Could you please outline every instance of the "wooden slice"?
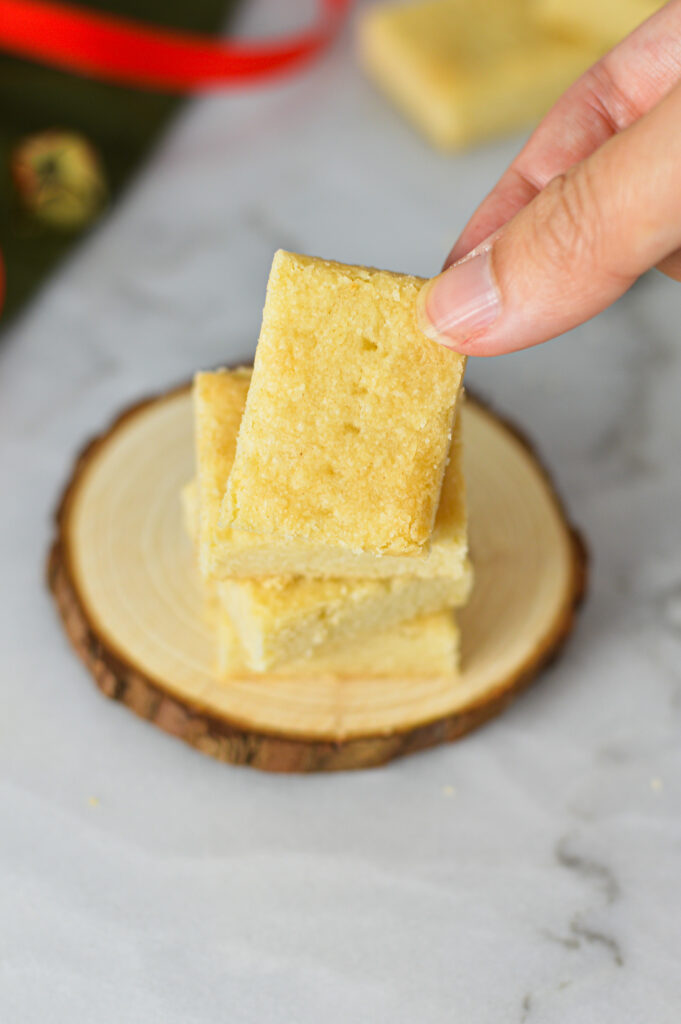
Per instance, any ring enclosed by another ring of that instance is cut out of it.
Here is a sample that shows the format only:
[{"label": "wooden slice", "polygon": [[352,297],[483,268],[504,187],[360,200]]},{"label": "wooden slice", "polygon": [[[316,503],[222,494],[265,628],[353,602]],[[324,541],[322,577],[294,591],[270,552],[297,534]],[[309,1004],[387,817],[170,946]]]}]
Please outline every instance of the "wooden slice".
[{"label": "wooden slice", "polygon": [[102,691],[167,731],[222,760],[274,771],[311,771],[365,767],[459,737],[501,711],[563,645],[585,586],[586,554],[547,477],[526,442],[508,425],[469,397],[464,414],[466,466],[476,584],[472,601],[460,616],[464,644],[462,673],[459,678],[333,679],[239,679],[223,682],[214,676],[214,638],[205,621],[190,546],[181,527],[179,489],[193,474],[192,405],[188,387],[130,408],[81,454],[61,502],[49,565],[49,581],[68,635]]}]

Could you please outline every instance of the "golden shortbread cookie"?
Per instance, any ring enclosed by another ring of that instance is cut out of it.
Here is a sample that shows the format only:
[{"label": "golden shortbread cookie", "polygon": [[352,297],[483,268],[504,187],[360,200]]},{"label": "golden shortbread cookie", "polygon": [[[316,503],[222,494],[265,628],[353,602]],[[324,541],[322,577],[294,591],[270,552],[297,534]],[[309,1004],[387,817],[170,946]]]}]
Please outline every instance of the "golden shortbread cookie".
[{"label": "golden shortbread cookie", "polygon": [[381,556],[354,553],[345,548],[299,541],[278,542],[269,537],[219,525],[220,505],[233,464],[237,433],[248,391],[249,370],[197,373],[194,386],[196,465],[200,507],[198,539],[199,565],[204,578],[226,579],[290,575],[344,578],[384,579],[403,575],[425,577],[445,576],[460,577],[465,571],[467,551],[467,525],[460,416],[456,421],[438,509],[429,549],[414,556]]},{"label": "golden shortbread cookie", "polygon": [[575,0],[535,0],[536,17],[543,24],[551,28],[578,36],[592,39],[604,48],[610,48],[631,32],[641,23],[663,6],[664,0]]},{"label": "golden shortbread cookie", "polygon": [[532,0],[422,0],[410,3],[388,3],[370,7],[358,21],[358,47],[361,62],[372,79],[430,141],[443,149],[462,147],[524,128],[545,113],[566,88],[599,57],[599,48],[585,39],[568,38],[533,21]]},{"label": "golden shortbread cookie", "polygon": [[416,325],[416,300],[423,282],[420,278],[288,253],[279,250],[273,260],[251,382],[221,515],[221,523],[281,540],[292,539],[375,554],[410,554],[423,549],[430,540],[450,444],[455,410],[466,359],[428,340]]},{"label": "golden shortbread cookie", "polygon": [[254,675],[261,679],[276,677],[339,677],[344,678],[429,676],[454,678],[458,671],[460,638],[453,612],[442,612],[410,620],[383,631],[341,645],[262,673],[253,673],[248,667],[248,661],[228,614],[223,610],[219,611],[217,629],[217,672],[223,678],[247,678]]},{"label": "golden shortbread cookie", "polygon": [[473,574],[470,569],[457,579],[446,577],[397,577],[392,580],[318,580],[300,577],[288,578],[277,577],[259,581],[237,580],[217,583],[220,600],[237,632],[250,668],[260,671],[307,657],[316,657],[329,648],[365,643],[367,636],[383,632],[405,621],[461,605],[469,598]]}]

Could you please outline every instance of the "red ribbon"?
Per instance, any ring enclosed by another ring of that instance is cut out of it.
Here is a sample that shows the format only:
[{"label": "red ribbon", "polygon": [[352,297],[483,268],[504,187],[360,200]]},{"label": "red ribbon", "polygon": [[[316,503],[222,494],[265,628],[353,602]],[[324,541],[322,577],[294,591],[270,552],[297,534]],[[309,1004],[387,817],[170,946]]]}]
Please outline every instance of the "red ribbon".
[{"label": "red ribbon", "polygon": [[[228,86],[238,86],[274,77],[307,61],[324,49],[336,34],[351,0],[321,0],[321,8],[317,23],[309,29],[270,43],[224,43],[210,37],[161,29],[111,15],[98,13],[48,0],[0,0],[0,50],[66,70],[124,85],[166,91],[189,92]],[[0,310],[4,295],[4,271],[0,252]]]},{"label": "red ribbon", "polygon": [[209,37],[161,29],[107,14],[101,14],[48,0],[0,0],[0,48],[13,54],[87,75],[137,87],[174,91],[196,91],[269,78],[295,66],[315,55],[331,41],[351,0],[323,0],[318,21],[312,28],[271,43],[223,43]]}]

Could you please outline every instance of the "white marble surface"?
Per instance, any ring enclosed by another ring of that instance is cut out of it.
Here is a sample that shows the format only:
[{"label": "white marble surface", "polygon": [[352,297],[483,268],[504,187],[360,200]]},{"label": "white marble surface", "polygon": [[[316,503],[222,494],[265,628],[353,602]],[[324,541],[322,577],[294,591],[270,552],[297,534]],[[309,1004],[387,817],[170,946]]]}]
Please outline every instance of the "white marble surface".
[{"label": "white marble surface", "polygon": [[0,344],[0,427],[2,606],[0,621],[0,1020],[5,1024],[156,1024],[315,1024],[353,1021],[580,1024],[678,1021],[681,1008],[681,539],[679,286],[652,276],[609,313],[562,340],[524,355],[471,364],[469,381],[525,427],[538,441],[592,546],[594,585],[579,628],[562,662],[500,719],[461,743],[369,772],[329,777],[271,777],[214,763],[101,698],[67,646],[42,582],[52,506],[76,449],[125,402],[188,376],[194,369],[252,354],[271,252],[277,246],[428,274],[436,271],[457,230],[520,143],[517,139],[456,158],[434,154],[399,121],[355,71],[348,38],[322,65],[280,89],[205,99],[189,108],[124,203],[51,283]]}]

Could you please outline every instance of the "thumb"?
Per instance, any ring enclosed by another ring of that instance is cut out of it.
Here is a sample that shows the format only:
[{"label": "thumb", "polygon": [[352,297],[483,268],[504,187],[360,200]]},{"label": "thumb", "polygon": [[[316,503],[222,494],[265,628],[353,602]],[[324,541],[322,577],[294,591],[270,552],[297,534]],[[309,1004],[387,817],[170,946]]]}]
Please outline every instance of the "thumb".
[{"label": "thumb", "polygon": [[543,342],[589,319],[615,301],[646,270],[669,257],[681,244],[681,191],[677,186],[681,162],[681,86],[677,86],[660,104],[624,132],[613,137],[588,158],[551,181],[528,205],[489,239],[423,287],[419,300],[420,325],[428,337],[469,355],[492,355],[510,352]]}]

